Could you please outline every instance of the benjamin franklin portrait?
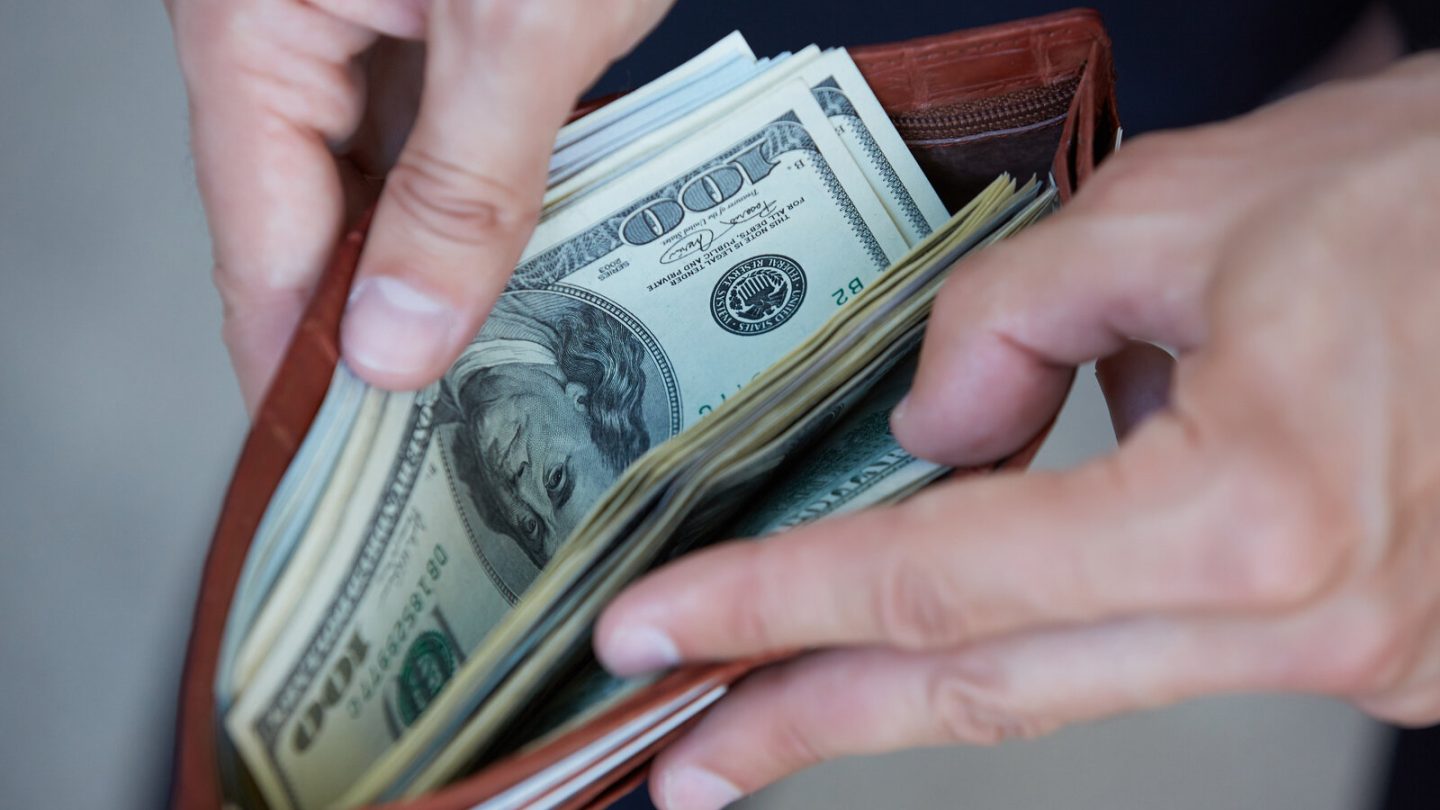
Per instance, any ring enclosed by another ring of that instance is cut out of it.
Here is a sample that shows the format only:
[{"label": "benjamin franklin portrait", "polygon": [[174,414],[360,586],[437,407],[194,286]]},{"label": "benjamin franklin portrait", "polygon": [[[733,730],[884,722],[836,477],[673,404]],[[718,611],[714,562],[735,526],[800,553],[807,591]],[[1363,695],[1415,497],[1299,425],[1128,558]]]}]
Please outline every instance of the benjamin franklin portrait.
[{"label": "benjamin franklin portrait", "polygon": [[[670,399],[657,362],[633,331],[613,315],[588,302],[555,291],[513,291],[503,296],[478,336],[445,376],[436,416],[450,424],[448,449],[462,493],[483,526],[471,529],[493,566],[513,570],[492,572],[522,590],[604,492],[634,460],[672,434]],[[505,558],[517,563],[516,548],[531,565],[503,565]]]}]

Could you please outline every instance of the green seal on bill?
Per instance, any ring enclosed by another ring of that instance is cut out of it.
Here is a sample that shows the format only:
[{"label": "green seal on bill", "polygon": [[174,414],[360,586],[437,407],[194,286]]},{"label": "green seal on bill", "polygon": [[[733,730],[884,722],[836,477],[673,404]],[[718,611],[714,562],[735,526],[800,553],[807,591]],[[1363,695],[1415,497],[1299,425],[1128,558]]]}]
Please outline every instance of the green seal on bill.
[{"label": "green seal on bill", "polygon": [[396,680],[396,707],[401,720],[407,728],[425,709],[455,672],[456,666],[456,654],[447,638],[438,631],[428,631],[419,635],[410,646]]}]

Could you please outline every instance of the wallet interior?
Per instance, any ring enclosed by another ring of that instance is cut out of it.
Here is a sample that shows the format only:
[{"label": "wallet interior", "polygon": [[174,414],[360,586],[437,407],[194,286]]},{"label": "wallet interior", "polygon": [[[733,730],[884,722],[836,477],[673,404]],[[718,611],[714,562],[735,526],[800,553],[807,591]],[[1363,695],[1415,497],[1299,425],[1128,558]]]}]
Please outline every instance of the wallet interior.
[{"label": "wallet interior", "polygon": [[1015,23],[904,42],[850,49],[853,58],[946,206],[955,211],[1003,171],[1020,179],[1053,174],[1065,199],[1115,142],[1118,126],[1108,39],[1096,13],[1077,10]]},{"label": "wallet interior", "polygon": [[[1114,143],[1118,129],[1108,40],[1097,15],[1088,11],[1070,11],[1030,20],[899,43],[850,49],[851,55],[948,208],[955,210],[1003,171],[1021,179],[1051,175],[1066,199]],[[340,244],[254,423],[228,492],[204,572],[182,684],[172,807],[220,808],[215,753],[220,726],[214,714],[213,685],[223,627],[248,546],[269,500],[319,408],[338,359],[338,323],[363,240],[363,220]],[[420,810],[470,807],[592,740],[589,728],[559,739],[552,739],[404,806]],[[597,723],[596,735],[653,703],[655,694],[705,683],[724,684],[742,675],[748,665],[733,664],[678,673],[622,704]],[[652,744],[625,767],[565,803],[568,808],[608,795],[643,776],[643,763],[674,734]],[[1024,466],[1037,450],[1043,434],[998,466]],[[981,474],[998,468],[988,464],[956,474]]]}]

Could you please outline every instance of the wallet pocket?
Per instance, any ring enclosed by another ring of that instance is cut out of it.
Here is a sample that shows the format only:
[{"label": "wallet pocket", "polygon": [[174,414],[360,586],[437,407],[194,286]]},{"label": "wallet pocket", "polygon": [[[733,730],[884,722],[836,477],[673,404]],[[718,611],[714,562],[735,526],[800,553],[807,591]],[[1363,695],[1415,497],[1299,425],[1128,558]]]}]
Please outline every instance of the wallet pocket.
[{"label": "wallet pocket", "polygon": [[1065,121],[1079,82],[1079,76],[1056,84],[1017,91],[993,98],[894,115],[895,126],[947,206],[955,211],[1003,171],[1023,179],[1031,174],[1043,176],[1049,172],[1063,133]]},{"label": "wallet pocket", "polygon": [[1097,14],[1087,10],[1073,10],[1009,24],[851,50],[854,60],[944,202],[954,211],[1003,171],[1022,179],[1053,174],[1065,199],[1113,143],[1119,121],[1114,102],[1110,43]]}]

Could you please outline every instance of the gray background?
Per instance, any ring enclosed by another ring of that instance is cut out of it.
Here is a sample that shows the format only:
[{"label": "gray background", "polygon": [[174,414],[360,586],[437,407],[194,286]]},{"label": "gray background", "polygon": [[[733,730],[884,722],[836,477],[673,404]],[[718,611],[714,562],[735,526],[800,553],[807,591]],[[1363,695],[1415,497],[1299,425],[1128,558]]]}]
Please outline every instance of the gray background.
[{"label": "gray background", "polygon": [[[219,307],[208,280],[208,244],[187,150],[184,102],[160,2],[6,0],[0,12],[0,459],[0,807],[158,808],[167,785],[176,684],[199,570],[223,488],[243,435],[245,420],[218,335]],[[1050,739],[999,747],[918,752],[830,764],[761,794],[751,807],[1194,808],[1262,807],[1277,810],[1345,810],[1364,806],[1382,731],[1343,705],[1307,698],[1234,696],[1067,730]],[[1086,374],[1043,458],[1049,466],[1070,464],[1112,445],[1091,376]]]}]

